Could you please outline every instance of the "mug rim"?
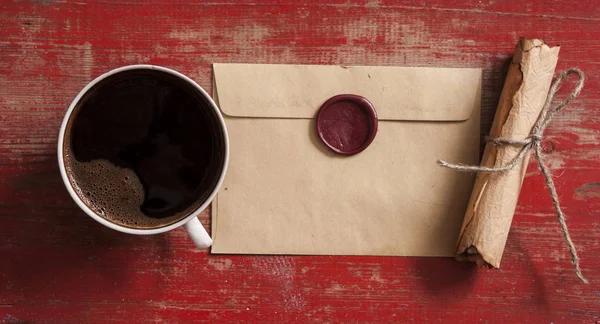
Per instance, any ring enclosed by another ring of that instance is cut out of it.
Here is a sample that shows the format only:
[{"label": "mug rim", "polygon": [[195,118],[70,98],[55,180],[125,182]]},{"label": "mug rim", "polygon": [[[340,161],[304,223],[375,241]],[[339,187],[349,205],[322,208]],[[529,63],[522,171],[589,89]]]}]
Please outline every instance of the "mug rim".
[{"label": "mug rim", "polygon": [[[183,225],[191,220],[205,210],[214,199],[224,180],[225,175],[227,171],[229,162],[229,139],[227,130],[223,116],[220,110],[212,98],[203,88],[190,78],[183,74],[172,69],[161,66],[144,64],[137,64],[119,67],[109,71],[97,77],[87,84],[77,95],[71,103],[64,116],[59,133],[57,150],[58,156],[59,167],[63,181],[69,193],[78,206],[89,216],[103,225],[118,231],[131,234],[144,235],[163,233],[174,229]],[[148,229],[139,229],[126,227],[112,222],[97,214],[86,205],[76,193],[68,177],[64,160],[64,139],[68,123],[75,108],[82,98],[90,89],[101,81],[115,74],[130,70],[155,70],[171,74],[188,83],[206,99],[215,112],[221,127],[224,140],[224,157],[221,172],[218,180],[213,190],[210,194],[200,206],[185,217],[174,223],[163,227]]]}]

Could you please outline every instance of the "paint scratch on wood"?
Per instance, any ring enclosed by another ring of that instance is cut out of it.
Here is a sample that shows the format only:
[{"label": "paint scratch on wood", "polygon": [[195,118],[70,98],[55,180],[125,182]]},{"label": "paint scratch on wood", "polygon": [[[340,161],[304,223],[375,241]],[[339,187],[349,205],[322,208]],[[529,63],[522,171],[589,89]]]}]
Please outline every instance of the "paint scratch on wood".
[{"label": "paint scratch on wood", "polygon": [[219,259],[221,258],[216,259],[211,257],[209,257],[208,264],[212,266],[215,270],[222,271],[229,269],[232,267],[232,260],[228,259]]},{"label": "paint scratch on wood", "polygon": [[282,298],[287,309],[294,310],[302,309],[305,305],[304,297],[302,290],[296,288],[296,271],[293,257],[274,257],[268,256],[266,257],[261,257],[253,262],[253,266],[258,270],[271,277],[277,284],[279,297]]},{"label": "paint scratch on wood", "polygon": [[579,187],[575,190],[575,199],[581,200],[587,197],[590,198],[595,198],[600,197],[600,182],[591,182],[593,183],[588,183],[583,185]]},{"label": "paint scratch on wood", "polygon": [[81,58],[81,64],[83,65],[84,73],[87,78],[88,79],[92,79],[92,68],[94,65],[94,60],[92,52],[92,47],[91,43],[87,42],[85,42],[83,46],[83,54]]}]

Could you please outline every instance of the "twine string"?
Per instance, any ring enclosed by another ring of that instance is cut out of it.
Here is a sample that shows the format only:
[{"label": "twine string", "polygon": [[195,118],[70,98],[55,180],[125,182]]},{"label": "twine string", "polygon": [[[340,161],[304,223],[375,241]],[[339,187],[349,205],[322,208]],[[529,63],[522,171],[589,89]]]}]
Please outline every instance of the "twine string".
[{"label": "twine string", "polygon": [[[570,68],[561,74],[553,84],[550,89],[543,108],[538,119],[534,125],[530,134],[527,138],[520,140],[499,137],[486,139],[486,141],[498,146],[508,145],[521,146],[519,153],[506,165],[497,167],[489,167],[473,165],[455,164],[440,160],[436,160],[440,166],[463,172],[477,172],[500,173],[512,170],[520,164],[530,150],[533,150],[541,171],[543,175],[551,197],[556,214],[571,255],[571,259],[575,273],[582,282],[588,283],[581,271],[579,263],[579,258],[574,244],[569,233],[568,227],[565,220],[566,218],[561,208],[559,199],[551,173],[543,157],[543,151],[541,143],[544,131],[560,111],[579,95],[584,85],[585,80],[585,76],[583,72],[576,68]],[[555,95],[566,78],[572,74],[577,75],[579,80],[574,90],[570,93],[568,97],[553,108],[552,103]]]}]

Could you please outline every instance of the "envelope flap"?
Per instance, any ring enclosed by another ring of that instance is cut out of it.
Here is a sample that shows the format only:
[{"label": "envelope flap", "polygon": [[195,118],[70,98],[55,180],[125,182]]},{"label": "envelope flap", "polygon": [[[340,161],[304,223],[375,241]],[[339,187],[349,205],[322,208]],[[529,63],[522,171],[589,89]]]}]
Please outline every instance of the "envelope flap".
[{"label": "envelope flap", "polygon": [[480,108],[481,68],[451,68],[360,66],[286,65],[262,64],[214,64],[215,84],[215,95],[224,114],[235,117],[278,118],[313,118],[322,104],[331,97],[338,94],[355,94],[363,96],[372,102],[380,120],[449,121],[460,121],[470,119],[474,108]]}]

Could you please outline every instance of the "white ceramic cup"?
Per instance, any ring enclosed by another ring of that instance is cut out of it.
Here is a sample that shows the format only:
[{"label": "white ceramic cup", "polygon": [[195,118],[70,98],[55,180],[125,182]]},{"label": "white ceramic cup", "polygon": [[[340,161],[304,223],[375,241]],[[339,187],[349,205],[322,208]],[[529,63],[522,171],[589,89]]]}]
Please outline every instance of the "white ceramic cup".
[{"label": "white ceramic cup", "polygon": [[[228,166],[229,156],[229,142],[225,123],[222,115],[218,107],[206,91],[195,82],[188,77],[176,71],[163,67],[151,65],[131,65],[118,68],[110,71],[98,77],[85,86],[78,94],[69,107],[63,120],[60,130],[58,141],[58,159],[61,175],[68,191],[73,199],[82,210],[95,220],[104,225],[115,230],[130,234],[145,235],[163,233],[179,227],[183,225],[193,241],[198,248],[209,248],[212,244],[212,240],[201,224],[197,217],[211,202],[214,198],[223,181]],[[199,95],[203,96],[210,105],[210,109],[213,109],[220,123],[221,130],[224,137],[224,155],[222,168],[216,186],[200,207],[184,218],[172,224],[163,227],[151,229],[139,229],[122,226],[112,222],[102,217],[90,209],[81,199],[76,193],[68,177],[64,159],[64,142],[67,125],[75,108],[83,96],[95,85],[104,79],[120,72],[137,69],[147,69],[165,72],[175,76],[188,83],[196,90]]]}]

